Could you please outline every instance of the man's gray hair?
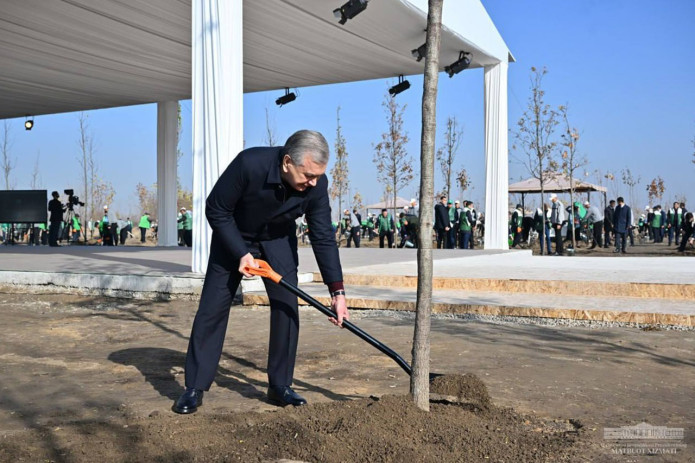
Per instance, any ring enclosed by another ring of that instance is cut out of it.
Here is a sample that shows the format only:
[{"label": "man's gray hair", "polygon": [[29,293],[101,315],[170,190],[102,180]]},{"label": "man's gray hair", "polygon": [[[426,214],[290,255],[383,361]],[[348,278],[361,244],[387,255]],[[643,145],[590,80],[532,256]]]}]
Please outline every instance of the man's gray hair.
[{"label": "man's gray hair", "polygon": [[283,149],[283,154],[289,155],[293,163],[299,166],[303,164],[305,154],[311,154],[313,161],[321,165],[327,165],[329,158],[329,148],[327,142],[321,133],[310,130],[300,130],[291,135],[287,140]]}]

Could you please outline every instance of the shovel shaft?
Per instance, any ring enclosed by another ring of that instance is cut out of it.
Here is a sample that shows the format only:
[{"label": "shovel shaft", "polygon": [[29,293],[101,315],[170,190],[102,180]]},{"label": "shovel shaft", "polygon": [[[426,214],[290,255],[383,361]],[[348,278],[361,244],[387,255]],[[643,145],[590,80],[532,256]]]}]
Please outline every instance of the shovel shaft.
[{"label": "shovel shaft", "polygon": [[[412,368],[403,358],[394,351],[352,323],[347,320],[343,320],[342,326],[346,329],[371,345],[394,360],[408,375],[412,375]],[[317,309],[325,315],[329,317],[335,318],[336,314],[330,309],[296,286],[281,279],[279,284],[311,305]]]}]

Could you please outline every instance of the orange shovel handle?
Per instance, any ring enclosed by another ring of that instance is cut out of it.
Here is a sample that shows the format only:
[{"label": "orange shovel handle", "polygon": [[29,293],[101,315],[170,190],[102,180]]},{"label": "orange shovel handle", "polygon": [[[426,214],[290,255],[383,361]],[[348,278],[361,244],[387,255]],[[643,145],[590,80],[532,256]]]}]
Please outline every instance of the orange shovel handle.
[{"label": "orange shovel handle", "polygon": [[245,271],[250,274],[267,278],[278,284],[282,280],[282,276],[273,270],[269,264],[265,261],[260,259],[255,259],[255,261],[259,266],[258,268],[247,266],[243,267]]}]

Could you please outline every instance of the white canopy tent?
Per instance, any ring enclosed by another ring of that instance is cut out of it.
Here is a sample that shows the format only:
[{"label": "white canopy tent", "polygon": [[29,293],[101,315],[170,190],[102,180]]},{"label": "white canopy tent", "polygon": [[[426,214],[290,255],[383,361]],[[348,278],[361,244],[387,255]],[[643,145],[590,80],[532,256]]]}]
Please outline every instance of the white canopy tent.
[{"label": "white canopy tent", "polygon": [[[3,0],[0,29],[0,119],[16,117],[158,102],[158,212],[160,245],[176,245],[176,100],[193,98],[194,241],[193,271],[205,272],[210,235],[204,216],[204,200],[222,171],[243,147],[243,93],[274,89],[356,81],[423,73],[424,61],[418,62],[409,53],[425,42],[427,0],[370,0],[367,9],[341,26],[331,12],[346,0],[124,0],[117,2],[110,0]],[[514,59],[479,0],[457,0],[444,3],[441,67],[456,61],[461,50],[471,54],[471,68],[484,67],[485,103],[486,206],[486,248],[506,248],[507,151],[507,63]]]},{"label": "white canopy tent", "polygon": [[[368,214],[370,210],[376,210],[380,211],[385,208],[391,210],[394,206],[392,197],[391,199],[386,201],[382,201],[368,205],[364,207],[364,208]],[[399,211],[403,210],[404,207],[410,206],[410,201],[400,197],[396,197],[396,209]]]}]

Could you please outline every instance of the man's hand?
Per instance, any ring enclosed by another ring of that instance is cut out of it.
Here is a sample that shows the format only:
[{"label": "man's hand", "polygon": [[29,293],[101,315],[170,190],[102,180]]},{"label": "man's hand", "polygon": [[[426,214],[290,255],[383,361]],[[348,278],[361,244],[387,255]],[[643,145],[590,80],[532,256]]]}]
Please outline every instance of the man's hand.
[{"label": "man's hand", "polygon": [[238,271],[242,274],[247,277],[251,277],[254,276],[244,270],[245,267],[251,267],[258,268],[259,266],[251,254],[247,252],[247,254],[243,256],[240,260],[239,267]]},{"label": "man's hand", "polygon": [[329,321],[335,325],[342,327],[343,320],[349,320],[349,313],[347,308],[346,299],[344,295],[338,295],[331,298],[331,310],[337,314],[337,318],[329,318]]}]

